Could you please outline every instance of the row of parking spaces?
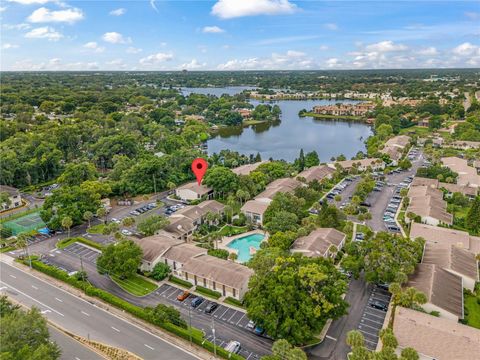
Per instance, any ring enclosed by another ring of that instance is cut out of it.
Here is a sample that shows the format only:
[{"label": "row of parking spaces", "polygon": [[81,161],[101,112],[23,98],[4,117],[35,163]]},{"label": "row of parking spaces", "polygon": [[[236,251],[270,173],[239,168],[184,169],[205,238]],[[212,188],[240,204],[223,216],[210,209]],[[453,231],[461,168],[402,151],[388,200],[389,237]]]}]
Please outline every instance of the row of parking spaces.
[{"label": "row of parking spaces", "polygon": [[[231,325],[238,326],[242,328],[248,329],[249,320],[244,312],[219,304],[218,307],[209,314],[215,318]],[[181,304],[186,307],[191,307],[191,300],[196,296],[192,294],[182,302],[177,300],[177,296],[183,293],[185,291],[167,284],[164,284],[155,292],[160,296],[167,299],[167,300]],[[205,309],[210,303],[215,301],[205,299],[201,304],[193,310],[200,313],[205,313]]]},{"label": "row of parking spaces", "polygon": [[29,236],[27,239],[28,246],[29,245],[31,245],[47,239],[53,236],[49,234],[37,234],[34,236]]},{"label": "row of parking spaces", "polygon": [[[214,339],[213,333],[205,337],[207,340],[213,343],[218,347],[224,348],[228,343],[228,341],[223,340],[219,338],[218,337]],[[238,354],[248,360],[251,359],[259,359],[259,355],[252,352],[246,349],[242,348],[241,348]]]},{"label": "row of parking spaces", "polygon": [[53,266],[69,274],[75,272],[76,270],[71,267],[66,266],[64,265],[60,265],[56,263],[49,258],[44,257],[40,259],[41,262],[47,265]]},{"label": "row of parking spaces", "polygon": [[376,349],[379,338],[379,332],[383,326],[386,314],[386,309],[385,310],[378,309],[372,306],[376,304],[388,306],[390,299],[390,294],[386,291],[376,286],[374,286],[367,304],[362,314],[358,329],[364,336],[365,340],[365,346],[372,350]]},{"label": "row of parking spaces", "polygon": [[103,245],[108,245],[114,243],[116,241],[109,237],[104,235],[88,234],[87,233],[82,236],[89,238],[91,240]]},{"label": "row of parking spaces", "polygon": [[63,250],[83,259],[90,262],[95,263],[97,258],[100,254],[100,251],[94,250],[80,243],[76,242],[64,248]]}]

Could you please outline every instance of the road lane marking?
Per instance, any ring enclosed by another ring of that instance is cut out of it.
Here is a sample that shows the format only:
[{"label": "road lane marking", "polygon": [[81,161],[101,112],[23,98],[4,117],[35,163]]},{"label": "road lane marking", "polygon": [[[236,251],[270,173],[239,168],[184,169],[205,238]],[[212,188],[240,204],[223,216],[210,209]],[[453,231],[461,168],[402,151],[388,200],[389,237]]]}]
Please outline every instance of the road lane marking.
[{"label": "road lane marking", "polygon": [[16,279],[16,276],[9,274],[9,276]]},{"label": "road lane marking", "polygon": [[56,310],[45,304],[27,294],[12,286],[4,282],[6,285],[19,293],[36,302],[43,306],[60,315],[63,317],[64,317],[64,315]]},{"label": "road lane marking", "polygon": [[56,300],[60,302],[62,302],[64,301],[58,298],[56,296],[55,299]]},{"label": "road lane marking", "polygon": [[144,344],[144,346],[152,350],[154,350],[154,348],[146,344]]},{"label": "road lane marking", "polygon": [[337,341],[337,339],[328,335],[325,336],[325,337],[334,341]]},{"label": "road lane marking", "polygon": [[90,315],[87,313],[83,311],[81,311],[81,313],[89,317]]},{"label": "road lane marking", "polygon": [[120,330],[112,326],[111,327],[112,329],[118,332],[120,332]]},{"label": "road lane marking", "polygon": [[38,287],[37,287],[33,285],[31,285],[32,288],[36,290],[38,290]]}]

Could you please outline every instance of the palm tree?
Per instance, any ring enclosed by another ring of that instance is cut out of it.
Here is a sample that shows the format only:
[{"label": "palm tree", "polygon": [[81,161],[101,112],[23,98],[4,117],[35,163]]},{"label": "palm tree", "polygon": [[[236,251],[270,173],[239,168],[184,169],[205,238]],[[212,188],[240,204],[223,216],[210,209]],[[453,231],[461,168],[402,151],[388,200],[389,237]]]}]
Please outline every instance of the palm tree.
[{"label": "palm tree", "polygon": [[122,222],[123,226],[130,227],[134,225],[135,223],[135,219],[132,217],[127,217],[125,218],[124,218]]},{"label": "palm tree", "polygon": [[104,219],[104,223],[106,223],[106,218],[107,212],[105,208],[103,207],[101,207],[97,209],[96,214],[98,218],[106,217]]},{"label": "palm tree", "polygon": [[364,337],[362,333],[360,331],[356,330],[352,330],[347,333],[346,343],[353,349],[357,347],[361,347],[364,346]]},{"label": "palm tree", "polygon": [[93,217],[93,213],[90,211],[85,211],[85,213],[83,215],[83,219],[87,221],[88,221],[88,228],[90,228],[91,224],[91,220]]},{"label": "palm tree", "polygon": [[[227,215],[227,223],[231,223],[233,214],[233,208],[231,206],[227,205],[226,205],[224,209],[224,210]],[[230,217],[228,217],[228,215],[230,212]]]},{"label": "palm tree", "polygon": [[398,346],[398,342],[393,333],[392,329],[390,328],[385,328],[380,331],[379,335],[382,341],[383,347],[388,347],[394,349]]},{"label": "palm tree", "polygon": [[62,219],[61,224],[64,229],[67,229],[68,233],[68,237],[70,237],[70,229],[73,224],[73,221],[71,217],[67,216]]},{"label": "palm tree", "polygon": [[21,233],[17,235],[17,237],[16,244],[17,248],[25,250],[24,251],[24,256],[26,257],[28,252],[27,249],[28,243],[27,239],[28,241],[29,236],[25,233]]}]

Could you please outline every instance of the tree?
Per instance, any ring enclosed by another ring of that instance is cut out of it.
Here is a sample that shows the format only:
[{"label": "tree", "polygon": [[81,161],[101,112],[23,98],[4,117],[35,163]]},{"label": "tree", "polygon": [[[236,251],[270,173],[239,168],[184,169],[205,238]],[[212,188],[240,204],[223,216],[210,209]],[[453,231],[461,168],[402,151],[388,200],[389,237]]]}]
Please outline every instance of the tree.
[{"label": "tree", "polygon": [[135,223],[135,219],[132,217],[125,217],[122,221],[123,226],[128,227],[130,227],[134,225]]},{"label": "tree", "polygon": [[16,247],[24,250],[24,255],[26,258],[27,254],[28,240],[29,237],[27,233],[21,233],[17,235],[16,243]]},{"label": "tree", "polygon": [[312,152],[308,152],[305,156],[305,167],[309,168],[314,166],[318,166],[320,162],[318,154],[316,151],[310,151]]},{"label": "tree", "polygon": [[70,237],[70,231],[72,224],[73,226],[73,221],[71,217],[67,216],[63,218],[61,224],[64,229],[67,229],[68,233],[68,237]]},{"label": "tree", "polygon": [[390,328],[385,328],[380,331],[379,336],[380,337],[382,341],[383,347],[389,347],[395,350],[398,345],[398,342],[393,333],[392,329]]},{"label": "tree", "polygon": [[87,162],[78,163],[78,164],[74,163],[68,164],[62,174],[58,179],[59,183],[66,186],[70,186],[79,185],[85,181],[90,180],[97,180],[98,174],[94,165]]},{"label": "tree", "polygon": [[96,214],[98,218],[103,218],[104,216],[104,223],[106,223],[106,219],[107,213],[106,209],[102,206],[103,207],[99,207],[96,211]]},{"label": "tree", "polygon": [[171,273],[171,269],[170,268],[167,264],[160,262],[154,266],[150,276],[155,279],[155,280],[160,281],[164,279]]},{"label": "tree", "polygon": [[468,229],[476,233],[480,233],[480,196],[477,196],[474,200],[471,207],[470,208],[465,219],[465,224]]},{"label": "tree", "polygon": [[103,250],[101,255],[97,259],[97,268],[99,273],[105,273],[117,276],[123,279],[133,276],[136,272],[141,263],[142,257],[142,251],[140,247],[131,240],[123,240],[119,242],[108,246]]},{"label": "tree", "polygon": [[297,220],[302,218],[305,216],[305,212],[303,209],[305,203],[304,199],[298,199],[295,195],[288,193],[276,193],[272,201],[269,205],[264,214],[264,223],[268,223],[280,212],[286,212],[294,214],[297,218]]},{"label": "tree", "polygon": [[353,349],[357,347],[365,346],[364,345],[364,337],[362,333],[360,331],[356,330],[350,330],[347,334],[346,343]]},{"label": "tree", "polygon": [[327,318],[335,319],[345,314],[348,304],[342,299],[342,295],[346,290],[346,282],[330,260],[322,258],[308,258],[298,254],[289,255],[276,248],[267,248],[257,252],[248,265],[255,271],[249,282],[249,290],[245,296],[245,302],[249,318],[264,329],[271,336],[277,339],[282,338],[295,345],[304,343],[321,329]]},{"label": "tree", "polygon": [[169,224],[169,220],[165,216],[157,215],[151,215],[138,223],[137,228],[140,232],[147,236],[152,236],[156,232],[161,229],[165,227]]},{"label": "tree", "polygon": [[1,303],[0,324],[0,336],[2,340],[2,359],[30,359],[55,360],[60,358],[61,351],[57,344],[50,339],[46,321],[35,307],[27,311],[25,311],[13,305],[3,296],[0,302]]},{"label": "tree", "polygon": [[11,203],[10,195],[6,192],[0,192],[0,206],[7,208],[9,208],[10,207],[12,202]]},{"label": "tree", "polygon": [[307,356],[303,350],[299,348],[292,347],[288,341],[284,339],[279,339],[273,343],[272,348],[272,355],[269,355],[262,357],[262,360],[307,360]]},{"label": "tree", "polygon": [[210,187],[217,193],[223,195],[236,192],[238,187],[238,176],[229,169],[221,166],[217,166],[208,170],[203,180],[203,184]]},{"label": "tree", "polygon": [[420,358],[417,351],[414,349],[410,347],[408,347],[403,349],[402,348],[400,360],[419,360]]},{"label": "tree", "polygon": [[297,222],[298,224],[298,217],[293,213],[286,211],[278,211],[273,214],[273,216],[269,216],[269,220],[264,226],[267,231],[271,234],[275,234],[277,232],[295,231],[298,227]]},{"label": "tree", "polygon": [[317,224],[321,227],[332,227],[338,229],[343,228],[343,221],[345,217],[344,214],[333,205],[328,205],[327,201],[323,201],[320,208],[317,218]]},{"label": "tree", "polygon": [[88,223],[88,228],[90,228],[91,224],[91,220],[93,217],[93,212],[86,210],[88,211],[85,211],[83,215],[83,219],[87,221]]},{"label": "tree", "polygon": [[145,309],[152,322],[158,324],[170,323],[185,329],[187,328],[187,324],[185,320],[183,320],[181,316],[179,311],[172,306],[168,306],[163,304],[159,304],[154,308],[146,307]]},{"label": "tree", "polygon": [[288,250],[297,237],[297,235],[295,232],[291,231],[283,232],[279,231],[271,235],[268,239],[268,245],[271,247],[277,247],[283,250]]},{"label": "tree", "polygon": [[389,290],[393,295],[392,299],[394,304],[409,308],[413,308],[425,304],[428,300],[426,296],[423,292],[419,291],[413,287],[409,287],[403,290],[399,283],[390,283]]}]

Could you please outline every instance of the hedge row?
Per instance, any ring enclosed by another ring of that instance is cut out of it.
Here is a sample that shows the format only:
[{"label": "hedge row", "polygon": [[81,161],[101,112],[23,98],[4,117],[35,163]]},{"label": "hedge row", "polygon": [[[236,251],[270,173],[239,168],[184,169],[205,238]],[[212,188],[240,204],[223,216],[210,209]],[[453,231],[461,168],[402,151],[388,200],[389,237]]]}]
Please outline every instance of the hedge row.
[{"label": "hedge row", "polygon": [[197,284],[195,291],[204,295],[210,297],[217,299],[221,297],[222,296],[220,292],[209,289],[202,286],[198,286]]},{"label": "hedge row", "polygon": [[169,277],[169,281],[176,284],[189,289],[189,288],[193,287],[193,284],[185,280],[179,278],[172,275]]},{"label": "hedge row", "polygon": [[100,250],[104,249],[102,245],[94,241],[84,238],[80,237],[76,237],[74,238],[68,238],[60,240],[57,244],[57,248],[62,249],[76,242],[82,243],[88,246],[92,247],[96,249]]},{"label": "hedge row", "polygon": [[234,305],[239,307],[244,308],[243,303],[240,301],[236,299],[231,297],[227,297],[224,301],[226,303],[230,303],[228,304]]},{"label": "hedge row", "polygon": [[[190,337],[192,342],[205,349],[212,352],[214,351],[214,345],[210,342],[204,339],[202,331],[193,327],[184,329],[168,322],[156,322],[149,316],[147,311],[101,289],[97,288],[86,282],[81,281],[69,276],[67,273],[52,266],[48,265],[33,259],[32,264],[33,268],[55,278],[63,281],[75,287],[84,291],[86,295],[97,297],[112,305],[129,313],[139,318],[159,327],[184,339],[190,341]],[[228,352],[221,347],[217,347],[217,355],[226,359],[243,360],[243,357]],[[21,262],[29,266],[28,259]]]}]

